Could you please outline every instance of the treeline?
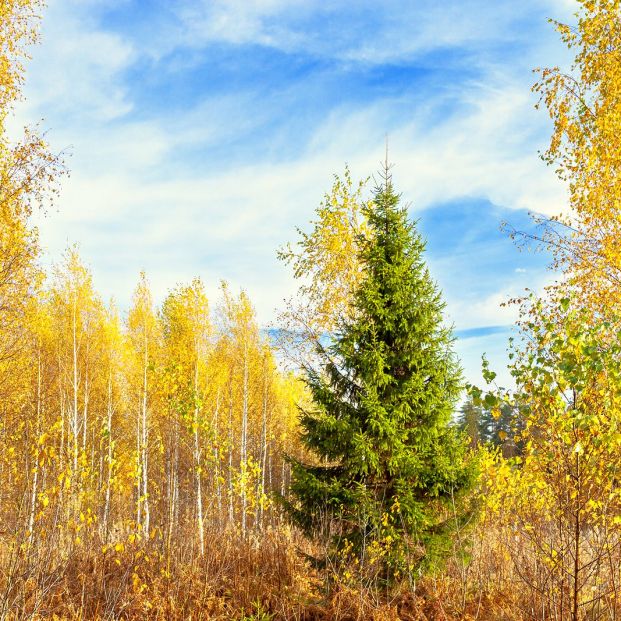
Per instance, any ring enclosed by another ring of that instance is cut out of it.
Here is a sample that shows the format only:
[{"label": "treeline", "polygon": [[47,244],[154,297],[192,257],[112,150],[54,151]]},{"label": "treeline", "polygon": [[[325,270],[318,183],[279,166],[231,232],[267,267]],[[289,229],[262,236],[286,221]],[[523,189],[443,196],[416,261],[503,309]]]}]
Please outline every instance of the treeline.
[{"label": "treeline", "polygon": [[93,289],[91,277],[74,250],[69,250],[49,281],[23,292],[18,339],[3,326],[5,350],[1,366],[3,379],[0,472],[0,515],[2,532],[11,532],[35,553],[39,543],[53,538],[65,550],[89,541],[116,542],[131,538],[158,538],[170,546],[192,541],[204,552],[206,526],[258,529],[274,520],[270,492],[285,490],[289,471],[282,454],[295,448],[296,404],[303,395],[298,380],[277,370],[273,351],[260,334],[250,301],[244,291],[235,296],[224,283],[215,309],[210,310],[203,283],[197,279],[170,292],[159,309],[154,307],[146,277],[141,275],[125,322],[113,305],[105,305]]},{"label": "treeline", "polygon": [[271,492],[285,489],[289,471],[282,454],[295,451],[296,402],[303,397],[299,381],[277,370],[273,349],[259,332],[252,304],[245,293],[234,293],[222,283],[219,300],[211,304],[199,279],[173,289],[158,309],[154,305],[145,275],[140,276],[129,311],[123,317],[113,303],[106,304],[93,287],[91,275],[73,247],[49,273],[41,268],[38,233],[29,220],[34,209],[44,209],[54,202],[65,168],[62,154],[54,154],[37,131],[28,128],[17,142],[7,134],[6,120],[21,97],[27,47],[37,41],[42,5],[38,0],[8,1],[0,9],[0,352],[0,530],[7,546],[35,559],[50,548],[66,556],[77,547],[144,539],[205,550],[205,528],[256,530],[274,521]]},{"label": "treeline", "polygon": [[475,450],[486,445],[501,450],[504,457],[513,457],[521,453],[522,445],[520,441],[521,422],[513,407],[506,403],[501,404],[498,408],[488,408],[481,404],[476,404],[469,396],[462,405],[456,418],[456,426],[467,434],[471,448]]}]

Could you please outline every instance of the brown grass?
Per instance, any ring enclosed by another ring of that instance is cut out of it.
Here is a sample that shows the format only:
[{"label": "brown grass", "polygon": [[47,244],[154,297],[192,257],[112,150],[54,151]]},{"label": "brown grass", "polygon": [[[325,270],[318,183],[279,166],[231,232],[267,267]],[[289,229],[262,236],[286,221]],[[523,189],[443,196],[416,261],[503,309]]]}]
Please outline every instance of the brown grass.
[{"label": "brown grass", "polygon": [[332,575],[329,580],[306,561],[304,553],[313,552],[308,543],[294,532],[282,528],[244,537],[236,532],[209,532],[207,552],[201,557],[191,544],[168,549],[158,540],[105,550],[95,542],[74,552],[61,561],[53,561],[54,549],[41,554],[50,562],[33,563],[25,557],[18,558],[9,572],[9,554],[5,558],[3,575],[0,579],[0,620],[48,619],[78,621],[144,620],[153,621],[186,621],[234,619],[248,621],[359,621],[363,620],[380,621],[521,621],[520,608],[510,584],[498,572],[498,560],[492,547],[481,544],[468,562],[452,559],[442,575],[420,580],[413,589],[407,582],[389,591],[365,582],[365,587]]}]

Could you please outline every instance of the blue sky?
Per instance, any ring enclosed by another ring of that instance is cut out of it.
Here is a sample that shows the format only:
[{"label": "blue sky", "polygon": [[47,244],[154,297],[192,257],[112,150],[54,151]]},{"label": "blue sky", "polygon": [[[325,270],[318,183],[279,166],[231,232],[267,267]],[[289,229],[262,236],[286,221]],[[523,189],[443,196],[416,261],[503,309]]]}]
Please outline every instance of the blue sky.
[{"label": "blue sky", "polygon": [[307,223],[333,178],[347,163],[356,179],[377,170],[388,135],[395,182],[428,240],[428,262],[447,299],[447,312],[459,338],[457,345],[468,378],[477,382],[480,356],[486,351],[496,368],[504,365],[506,341],[516,310],[499,305],[528,287],[537,290],[552,279],[545,255],[520,252],[498,227],[504,219],[519,228],[531,226],[527,211],[552,214],[564,209],[565,189],[536,154],[544,148],[551,128],[545,112],[534,110],[533,67],[568,63],[567,53],[546,18],[572,20],[575,0],[444,0],[326,1],[322,0],[49,0],[42,27],[43,42],[32,51],[24,102],[16,111],[15,126],[41,121],[54,150],[69,149],[71,177],[64,182],[57,211],[38,221],[48,262],[57,261],[68,244],[78,242],[100,292],[126,308],[140,269],[146,269],[158,301],[176,284],[200,275],[214,294],[221,278],[248,290],[263,325],[268,325],[281,301],[295,288],[288,270],[276,260],[275,248],[294,237],[294,226]]}]

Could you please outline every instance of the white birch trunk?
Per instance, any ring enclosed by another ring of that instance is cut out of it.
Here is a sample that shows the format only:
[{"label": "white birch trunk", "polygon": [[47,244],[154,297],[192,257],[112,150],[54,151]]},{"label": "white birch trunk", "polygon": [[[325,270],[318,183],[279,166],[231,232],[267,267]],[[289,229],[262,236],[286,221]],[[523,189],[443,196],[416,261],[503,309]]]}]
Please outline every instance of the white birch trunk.
[{"label": "white birch trunk", "polygon": [[229,419],[228,423],[229,428],[228,449],[228,485],[229,507],[228,516],[230,525],[234,523],[233,486],[233,406],[232,383],[232,375],[229,379]]},{"label": "white birch trunk", "polygon": [[72,428],[73,468],[72,479],[77,481],[78,461],[79,448],[78,403],[79,382],[78,369],[77,319],[77,301],[74,297],[72,312],[72,346],[73,368],[73,399]]},{"label": "white birch trunk", "polygon": [[244,346],[243,394],[242,422],[241,429],[241,448],[240,465],[242,481],[241,490],[241,496],[242,512],[241,521],[242,533],[245,534],[247,526],[247,478],[248,474],[247,465],[247,437],[248,415],[248,350],[246,342]]},{"label": "white birch trunk", "polygon": [[141,461],[142,473],[142,495],[144,507],[144,514],[143,531],[148,539],[149,538],[150,524],[150,512],[148,492],[148,418],[147,410],[148,402],[148,339],[145,325],[144,332],[144,357],[143,380],[142,415]]},{"label": "white birch trunk", "polygon": [[267,458],[267,399],[268,395],[267,384],[267,372],[266,365],[264,362],[263,369],[263,389],[262,412],[261,446],[260,467],[260,476],[257,485],[258,490],[257,495],[257,500],[258,504],[257,511],[257,518],[256,523],[259,530],[262,526],[263,510],[263,501],[265,494],[266,464]]},{"label": "white birch trunk", "polygon": [[199,438],[199,411],[197,398],[198,392],[198,361],[195,365],[194,382],[195,403],[193,421],[194,443],[195,476],[196,492],[196,500],[197,522],[201,555],[204,555],[204,531],[203,514],[202,491],[201,462],[201,454]]},{"label": "white birch trunk", "polygon": [[28,525],[28,547],[30,548],[34,542],[34,524],[36,508],[36,501],[38,490],[39,468],[39,459],[40,455],[39,436],[41,432],[41,354],[39,347],[37,362],[37,381],[36,404],[35,439],[35,449],[31,498]]},{"label": "white birch trunk", "polygon": [[219,444],[220,440],[219,429],[219,418],[220,396],[220,389],[218,388],[216,400],[216,406],[214,414],[214,421],[213,425],[214,433],[214,446],[213,450],[214,456],[214,468],[215,488],[217,505],[218,519],[219,523],[222,518],[222,494],[220,477],[221,479],[221,470]]},{"label": "white birch trunk", "polygon": [[104,534],[104,539],[106,543],[108,541],[111,491],[111,487],[113,463],[113,447],[112,424],[113,405],[112,384],[112,370],[110,369],[108,381],[107,416],[107,432],[108,436],[107,459],[107,473],[105,495],[103,524]]}]

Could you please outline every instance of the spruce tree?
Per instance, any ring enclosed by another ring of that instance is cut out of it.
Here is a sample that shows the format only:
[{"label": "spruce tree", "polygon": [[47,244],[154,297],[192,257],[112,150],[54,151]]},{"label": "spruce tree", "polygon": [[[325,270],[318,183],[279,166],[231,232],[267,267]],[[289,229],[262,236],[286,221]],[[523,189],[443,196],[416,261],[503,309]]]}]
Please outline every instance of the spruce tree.
[{"label": "spruce tree", "polygon": [[399,205],[400,197],[394,192],[388,166],[366,212],[370,233],[362,245],[361,258],[365,276],[354,296],[354,318],[343,322],[330,345],[323,352],[325,362],[322,369],[308,368],[306,380],[313,397],[313,410],[301,412],[302,442],[315,459],[306,461],[292,460],[292,481],[286,505],[294,522],[310,535],[328,534],[332,559],[351,553],[362,563],[378,563],[388,577],[435,562],[451,546],[450,533],[459,520],[456,501],[468,487],[473,476],[467,462],[467,443],[450,422],[461,388],[461,371],[452,349],[452,332],[443,322],[444,302],[423,261],[425,242],[407,217],[407,210]]}]

